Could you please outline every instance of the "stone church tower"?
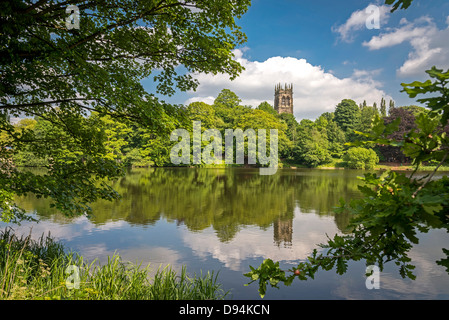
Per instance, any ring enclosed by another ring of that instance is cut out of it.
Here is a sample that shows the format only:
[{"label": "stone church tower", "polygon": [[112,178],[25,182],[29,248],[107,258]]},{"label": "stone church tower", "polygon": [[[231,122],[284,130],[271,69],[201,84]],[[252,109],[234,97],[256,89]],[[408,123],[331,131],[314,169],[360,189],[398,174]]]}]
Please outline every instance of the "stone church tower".
[{"label": "stone church tower", "polygon": [[274,108],[279,114],[284,113],[288,113],[293,114],[293,86],[292,84],[288,85],[286,84],[284,89],[279,83],[275,88]]}]

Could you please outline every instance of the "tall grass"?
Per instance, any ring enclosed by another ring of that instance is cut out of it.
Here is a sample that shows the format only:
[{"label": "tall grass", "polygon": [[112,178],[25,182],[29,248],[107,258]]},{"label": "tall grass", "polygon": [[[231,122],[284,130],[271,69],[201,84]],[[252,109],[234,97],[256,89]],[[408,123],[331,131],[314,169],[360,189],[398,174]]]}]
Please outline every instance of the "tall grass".
[{"label": "tall grass", "polygon": [[[17,237],[11,228],[0,231],[0,299],[77,299],[108,300],[185,300],[224,299],[227,294],[218,282],[218,274],[211,272],[190,277],[183,266],[179,274],[170,267],[156,270],[154,276],[150,276],[151,271],[150,266],[143,267],[140,265],[123,262],[119,255],[112,255],[104,265],[99,264],[94,261],[89,263],[76,253],[66,253],[63,246],[52,239],[50,235],[46,236],[42,235],[37,241],[31,239],[31,235],[24,237]],[[76,266],[71,269],[66,269],[70,266]]]}]

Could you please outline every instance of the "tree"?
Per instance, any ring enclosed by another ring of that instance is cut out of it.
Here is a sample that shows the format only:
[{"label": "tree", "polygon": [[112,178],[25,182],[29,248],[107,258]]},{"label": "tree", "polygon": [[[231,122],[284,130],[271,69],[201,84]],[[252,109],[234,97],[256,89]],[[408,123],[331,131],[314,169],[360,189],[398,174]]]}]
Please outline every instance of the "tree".
[{"label": "tree", "polygon": [[292,142],[288,138],[286,134],[287,130],[287,126],[285,122],[281,121],[274,115],[268,113],[259,109],[247,109],[247,111],[241,114],[236,120],[234,129],[237,128],[244,130],[251,129],[255,130],[256,135],[258,140],[261,138],[258,134],[258,129],[265,129],[267,133],[266,143],[267,147],[267,153],[269,153],[270,139],[270,129],[278,129],[278,153],[280,157],[284,157],[288,155],[288,151],[292,148]]},{"label": "tree", "polygon": [[386,109],[386,102],[384,98],[382,96],[380,107],[380,112],[382,117],[385,117],[386,115],[387,110]]},{"label": "tree", "polygon": [[286,113],[282,113],[278,115],[276,114],[278,118],[286,123],[287,127],[286,134],[289,140],[293,142],[294,143],[297,141],[298,137],[298,132],[297,132],[299,124],[293,114]]},{"label": "tree", "polygon": [[327,126],[326,129],[326,134],[328,141],[328,145],[329,153],[330,151],[332,157],[340,158],[342,156],[344,149],[344,145],[346,142],[346,138],[344,133],[341,128],[339,128],[335,121],[329,121]]},{"label": "tree", "polygon": [[259,105],[257,108],[264,111],[269,113],[273,115],[278,115],[278,114],[274,108],[266,101],[265,101],[260,104]]},{"label": "tree", "polygon": [[228,89],[223,89],[214,101],[214,105],[217,106],[222,106],[228,108],[232,108],[236,107],[240,105],[241,100],[235,93]]},{"label": "tree", "polygon": [[[235,22],[247,11],[250,1],[223,1],[207,0],[183,2],[174,0],[160,1],[145,1],[127,0],[110,3],[102,1],[28,1],[12,0],[0,3],[1,20],[0,27],[0,63],[2,71],[0,77],[0,130],[6,137],[13,153],[19,152],[28,144],[42,157],[52,157],[51,170],[40,176],[12,169],[0,175],[0,203],[3,219],[11,219],[20,211],[14,206],[13,196],[31,192],[39,196],[52,198],[56,207],[69,214],[84,214],[90,211],[89,203],[99,198],[116,199],[118,194],[108,186],[107,180],[122,175],[122,170],[115,160],[103,158],[105,136],[88,114],[96,112],[102,117],[107,115],[124,123],[141,125],[161,133],[170,131],[184,120],[179,106],[173,106],[158,100],[142,86],[141,79],[153,77],[158,93],[170,95],[177,90],[194,90],[198,84],[192,73],[223,73],[235,78],[243,69],[233,58],[232,50],[246,41],[246,36]],[[33,132],[16,133],[9,117],[38,117],[46,121],[45,135],[38,139]],[[64,23],[68,15],[66,11],[69,4],[78,6],[81,16],[79,29],[68,29]],[[12,155],[1,148],[0,159],[10,159]],[[183,66],[185,71],[180,74],[178,66]]]},{"label": "tree", "polygon": [[113,160],[118,162],[122,162],[124,157],[125,149],[129,143],[127,138],[132,133],[132,129],[124,123],[116,121],[109,116],[105,115],[99,119],[101,123],[99,127],[100,130],[104,130],[105,138],[104,144],[105,148],[105,158]]},{"label": "tree", "polygon": [[229,128],[234,128],[239,118],[252,109],[251,107],[244,106],[240,105],[241,99],[232,91],[228,89],[223,89],[218,95],[214,102],[213,106],[215,111],[216,116],[222,120],[223,126],[224,127],[220,129]]},{"label": "tree", "polygon": [[294,150],[295,160],[310,167],[314,167],[329,162],[331,159],[331,154],[329,150],[329,144],[325,130],[320,130],[315,123],[307,119],[302,119],[298,128],[298,142]]},{"label": "tree", "polygon": [[389,109],[388,113],[391,114],[391,113],[395,107],[395,105],[394,100],[390,100],[389,105]]},{"label": "tree", "polygon": [[[376,118],[380,116],[379,111],[373,106],[367,106],[362,108],[360,112],[360,120],[356,128],[355,134],[351,135],[349,141],[365,141],[369,139],[359,134],[360,132],[367,133],[371,133],[372,131],[373,123]],[[376,147],[374,144],[366,147],[371,149]]]},{"label": "tree", "polygon": [[188,105],[186,109],[188,118],[193,121],[201,121],[202,125],[206,128],[218,128],[223,126],[221,119],[217,117],[215,113],[215,109],[210,105],[203,102],[193,102]]},{"label": "tree", "polygon": [[360,110],[357,105],[353,100],[349,99],[344,99],[337,105],[334,114],[335,116],[334,120],[338,125],[345,133],[349,138],[353,133],[353,131],[357,126],[360,120]]},{"label": "tree", "polygon": [[342,129],[338,126],[334,120],[334,113],[326,112],[319,116],[315,121],[316,128],[318,129],[323,136],[327,138],[327,147],[329,152],[332,157],[341,157],[344,149],[344,144],[346,140],[345,134]]},{"label": "tree", "polygon": [[[385,118],[385,124],[390,124],[397,120],[399,120],[398,126],[394,132],[387,136],[388,139],[392,139],[396,141],[404,141],[404,138],[407,133],[417,128],[415,122],[415,116],[411,110],[407,110],[407,108],[402,107],[393,109],[389,116]],[[398,146],[387,144],[380,144],[378,147],[379,151],[383,158],[388,162],[399,162],[404,163],[410,161],[410,159],[406,157],[402,151],[400,146]]]}]

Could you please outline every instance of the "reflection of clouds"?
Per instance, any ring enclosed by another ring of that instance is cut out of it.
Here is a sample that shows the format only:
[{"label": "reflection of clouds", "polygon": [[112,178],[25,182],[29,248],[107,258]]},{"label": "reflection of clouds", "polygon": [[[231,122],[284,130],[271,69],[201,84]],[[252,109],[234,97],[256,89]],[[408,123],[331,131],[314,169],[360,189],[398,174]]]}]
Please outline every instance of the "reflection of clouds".
[{"label": "reflection of clouds", "polygon": [[184,231],[182,235],[183,240],[187,246],[191,247],[194,253],[201,258],[205,259],[210,256],[224,263],[226,267],[236,271],[241,271],[241,264],[242,260],[254,258],[266,258],[287,263],[297,263],[298,260],[306,258],[318,244],[326,241],[326,233],[332,236],[339,231],[338,230],[332,217],[320,217],[314,214],[302,214],[297,210],[295,210],[295,217],[293,221],[292,236],[292,245],[288,247],[278,246],[274,244],[273,237],[273,228],[271,227],[264,231],[255,227],[248,227],[242,230],[229,242],[223,243],[215,236],[212,228],[207,229],[200,233],[191,233]]},{"label": "reflection of clouds", "polygon": [[21,236],[28,236],[31,232],[31,238],[35,240],[41,237],[42,235],[47,236],[48,234],[57,241],[66,240],[71,240],[81,235],[84,232],[78,228],[84,224],[82,216],[73,221],[73,224],[67,224],[63,225],[54,222],[50,220],[39,221],[38,223],[32,222],[22,222],[20,226],[14,225],[7,225],[1,224],[1,226],[10,226],[14,230],[16,235]]},{"label": "reflection of clouds", "polygon": [[[124,226],[128,223],[124,221],[112,221],[96,226],[85,216],[73,218],[71,224],[62,224],[52,219],[41,220],[37,223],[33,222],[22,222],[20,226],[16,225],[10,225],[18,236],[22,235],[27,236],[31,233],[31,238],[36,240],[43,235],[49,235],[57,241],[70,241],[78,237],[97,231],[105,231],[122,228]],[[0,222],[0,229],[8,225]]]},{"label": "reflection of clouds", "polygon": [[113,252],[107,249],[107,247],[105,243],[96,243],[98,244],[83,245],[78,247],[76,252],[80,253],[86,261],[91,262],[95,260],[102,263],[107,260],[107,255],[112,256]]},{"label": "reflection of clouds", "polygon": [[[326,233],[330,237],[339,232],[333,217],[302,213],[296,207],[293,221],[285,223],[285,228],[280,228],[278,232],[292,232],[287,235],[278,235],[278,239],[291,239],[291,245],[284,247],[283,242],[278,246],[275,242],[275,227],[269,227],[264,230],[256,226],[242,227],[230,242],[221,242],[213,228],[208,228],[200,232],[192,232],[184,227],[176,227],[172,222],[161,222],[149,232],[138,232],[125,221],[112,221],[99,225],[94,225],[85,217],[78,217],[70,224],[60,224],[51,219],[44,220],[37,224],[24,222],[21,227],[13,226],[17,234],[28,235],[32,226],[33,240],[49,232],[57,240],[76,245],[76,249],[89,263],[96,259],[102,264],[115,253],[119,254],[123,261],[140,264],[142,268],[150,264],[151,273],[168,265],[175,271],[180,270],[190,252],[177,242],[178,231],[182,242],[192,250],[194,256],[204,261],[204,265],[209,266],[212,260],[217,260],[229,269],[239,272],[248,272],[248,260],[269,258],[287,264],[296,264],[302,259],[306,258],[318,244],[326,242]],[[421,242],[410,251],[409,256],[416,267],[413,273],[417,276],[416,280],[402,279],[394,262],[388,262],[380,275],[380,290],[369,290],[365,288],[364,262],[351,263],[347,273],[341,276],[337,275],[334,270],[326,272],[320,271],[314,284],[324,295],[329,293],[332,298],[343,299],[449,299],[449,277],[444,268],[434,262],[444,257],[441,247],[449,247],[448,234],[443,230],[436,230],[419,237]],[[320,283],[324,278],[330,282],[321,287]],[[0,222],[0,229],[7,225]],[[165,245],[176,248],[180,251],[163,246]],[[119,237],[124,237],[116,242]]]},{"label": "reflection of clouds", "polygon": [[[32,222],[23,222],[20,226],[16,225],[10,225],[17,236],[27,236],[31,233],[31,238],[37,240],[44,234],[45,236],[49,234],[56,241],[64,243],[71,242],[76,242],[76,248],[72,248],[69,244],[66,248],[69,252],[72,251],[81,255],[86,262],[100,264],[105,264],[114,254],[118,254],[123,261],[139,265],[143,268],[149,265],[152,273],[160,268],[169,267],[176,271],[180,271],[182,266],[179,252],[168,248],[157,246],[151,246],[127,247],[119,249],[111,248],[100,236],[99,240],[89,241],[77,241],[91,234],[107,232],[124,228],[129,224],[125,221],[112,221],[104,223],[100,225],[94,225],[86,216],[74,218],[70,224],[61,224],[51,219],[42,220],[38,223]],[[0,223],[1,230],[8,225],[4,223]]]},{"label": "reflection of clouds", "polygon": [[380,289],[376,290],[367,290],[364,284],[366,279],[363,273],[365,269],[361,270],[359,278],[354,277],[348,281],[342,281],[338,284],[338,288],[334,292],[335,296],[344,299],[448,299],[449,276],[443,267],[436,264],[436,261],[442,258],[443,254],[440,248],[444,247],[443,241],[448,239],[446,232],[441,230],[432,230],[427,234],[420,237],[420,243],[412,248],[408,255],[411,260],[410,264],[416,267],[412,272],[416,276],[415,280],[407,278],[402,278],[399,273],[399,267],[392,262],[385,264],[384,269],[380,274]]},{"label": "reflection of clouds", "polygon": [[150,265],[151,270],[155,270],[169,266],[175,270],[180,270],[182,266],[180,262],[181,257],[179,252],[165,247],[161,247],[145,246],[146,247],[130,248],[126,248],[123,252],[119,250],[117,253],[119,253],[123,261],[128,262],[135,264],[139,264],[143,267]]},{"label": "reflection of clouds", "polygon": [[398,276],[393,279],[398,272],[397,268],[390,273],[385,280],[381,283],[381,287],[396,293],[398,296],[403,297],[405,292],[408,299],[435,299],[440,293],[445,293],[447,298],[447,289],[449,286],[449,276],[444,267],[437,265],[436,261],[441,259],[443,255],[441,248],[445,246],[443,238],[447,244],[448,237],[445,231],[439,230],[432,230],[428,234],[423,236],[423,240],[411,250],[408,256],[411,258],[411,264],[417,267],[412,271],[416,276],[416,280],[403,279]]},{"label": "reflection of clouds", "polygon": [[129,248],[114,251],[110,249],[108,249],[106,243],[98,243],[100,244],[80,246],[79,251],[87,261],[92,262],[94,261],[102,265],[108,262],[108,257],[110,258],[115,254],[119,255],[123,262],[143,268],[149,266],[151,275],[158,270],[168,267],[176,271],[181,270],[182,265],[180,262],[180,255],[177,251],[163,247],[157,247],[149,246],[145,247]]}]

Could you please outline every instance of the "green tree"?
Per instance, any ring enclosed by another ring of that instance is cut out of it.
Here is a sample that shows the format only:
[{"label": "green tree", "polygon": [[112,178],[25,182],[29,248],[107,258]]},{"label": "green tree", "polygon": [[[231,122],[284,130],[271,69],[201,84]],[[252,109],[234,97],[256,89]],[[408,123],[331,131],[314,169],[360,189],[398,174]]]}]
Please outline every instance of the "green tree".
[{"label": "green tree", "polygon": [[186,109],[187,109],[187,116],[190,120],[195,121],[201,121],[202,127],[209,128],[219,128],[223,126],[222,120],[216,116],[216,113],[214,107],[210,105],[203,102],[193,102],[188,105]]},{"label": "green tree", "polygon": [[275,115],[279,115],[278,114],[274,108],[266,101],[265,101],[260,104],[259,105],[257,108],[271,114],[277,116]]},{"label": "green tree", "polygon": [[344,133],[342,129],[338,127],[338,126],[335,121],[332,120],[328,122],[326,129],[326,133],[328,141],[328,145],[329,153],[330,151],[332,157],[340,158],[342,155],[345,148],[344,145],[346,142],[346,138]]},{"label": "green tree", "polygon": [[320,130],[315,123],[307,119],[302,119],[298,128],[298,142],[294,150],[295,159],[299,162],[308,166],[313,167],[329,162],[331,159],[331,154],[329,150],[329,146],[327,136],[325,130]]},{"label": "green tree", "polygon": [[385,117],[387,113],[386,105],[386,101],[382,96],[380,106],[380,112],[382,117]]},{"label": "green tree", "polygon": [[[289,151],[292,147],[292,143],[288,138],[286,134],[287,130],[287,125],[276,116],[268,113],[259,109],[250,109],[238,118],[234,128],[239,128],[244,131],[247,129],[254,129],[257,135],[258,129],[265,129],[267,133],[267,137],[266,141],[267,145],[267,153],[269,152],[270,140],[270,129],[278,129],[278,152],[280,157],[284,157],[288,155]],[[258,135],[258,139],[260,138]]]},{"label": "green tree", "polygon": [[252,108],[248,106],[244,106],[240,105],[241,99],[232,91],[228,89],[223,89],[218,95],[214,101],[213,108],[214,106],[216,116],[222,120],[223,127],[220,129],[231,128],[235,128],[239,120],[243,115],[252,110]]},{"label": "green tree", "polygon": [[99,119],[101,123],[99,127],[100,130],[104,130],[105,138],[104,144],[105,148],[105,158],[113,160],[118,162],[122,162],[125,154],[125,150],[128,145],[128,137],[133,130],[125,123],[115,120],[108,115],[105,115]]},{"label": "green tree", "polygon": [[356,127],[359,122],[360,118],[360,111],[357,105],[353,100],[349,99],[344,99],[337,105],[334,114],[335,115],[334,120],[339,126],[347,134],[351,134]]},{"label": "green tree", "polygon": [[337,124],[334,120],[334,113],[330,113],[326,112],[321,115],[316,119],[315,123],[318,129],[323,136],[327,138],[328,142],[327,147],[332,157],[340,158],[342,156],[346,139],[345,135],[343,131]]},{"label": "green tree", "polygon": [[389,109],[388,113],[391,114],[391,113],[395,107],[395,103],[394,100],[390,100],[389,105]]},{"label": "green tree", "polygon": [[379,115],[379,111],[375,108],[374,107],[366,106],[367,107],[363,107],[360,111],[360,120],[356,128],[354,128],[358,131],[365,132],[370,132],[372,127],[372,124],[375,118]]},{"label": "green tree", "polygon": [[235,93],[228,89],[222,89],[218,96],[217,97],[214,101],[214,105],[217,106],[223,106],[227,108],[232,108],[236,107],[240,105],[241,100]]},{"label": "green tree", "polygon": [[[246,36],[235,22],[247,11],[250,1],[223,1],[207,0],[183,2],[174,0],[160,1],[145,1],[127,0],[110,3],[102,1],[30,1],[13,0],[0,3],[1,20],[0,27],[0,63],[2,72],[0,78],[0,131],[6,135],[13,153],[20,152],[28,143],[38,156],[52,157],[51,169],[43,176],[12,169],[0,175],[0,205],[3,210],[2,218],[9,219],[19,212],[12,200],[13,196],[31,192],[39,196],[52,198],[59,209],[70,214],[90,213],[89,203],[99,198],[112,199],[118,195],[106,181],[121,175],[122,171],[115,160],[105,158],[104,135],[93,120],[86,115],[97,111],[100,117],[108,115],[124,123],[141,125],[161,133],[169,131],[183,120],[179,107],[166,104],[144,89],[141,80],[152,76],[158,93],[170,95],[177,90],[185,91],[195,89],[199,83],[191,74],[202,73],[223,73],[235,78],[243,69],[233,58],[232,50],[246,41]],[[31,131],[26,134],[18,134],[8,120],[12,117],[38,117],[46,121],[47,128],[39,139]],[[79,29],[66,29],[67,5],[77,5],[81,16]],[[8,159],[12,156],[1,148],[0,159]]]}]

